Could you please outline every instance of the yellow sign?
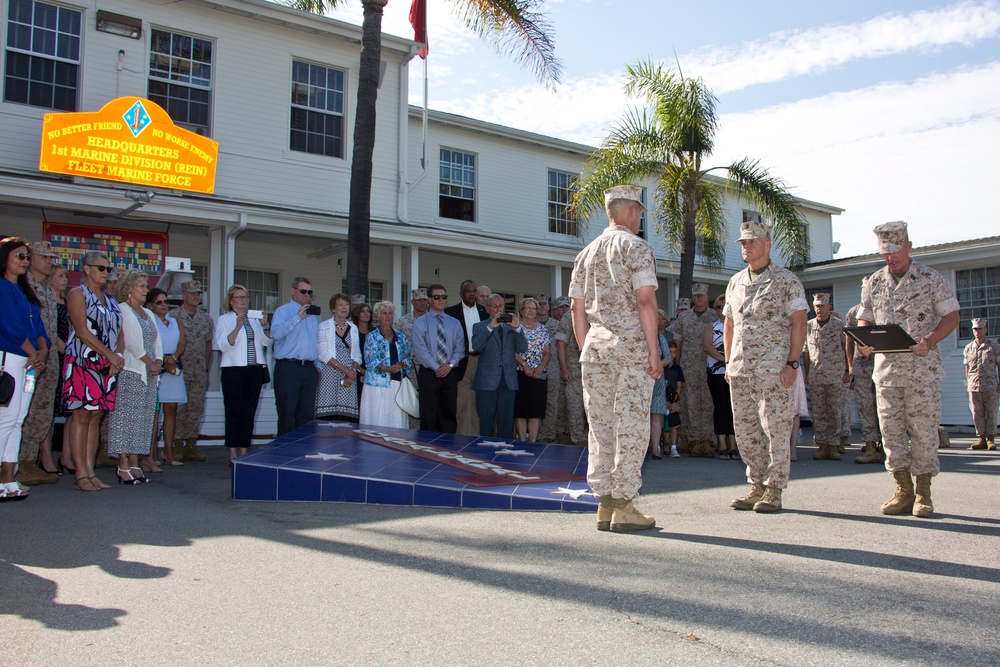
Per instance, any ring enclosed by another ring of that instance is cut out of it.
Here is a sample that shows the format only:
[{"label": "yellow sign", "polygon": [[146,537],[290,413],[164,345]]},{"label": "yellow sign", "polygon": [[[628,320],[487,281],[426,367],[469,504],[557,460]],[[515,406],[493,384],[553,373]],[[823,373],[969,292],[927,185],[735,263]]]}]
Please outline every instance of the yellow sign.
[{"label": "yellow sign", "polygon": [[110,101],[98,112],[48,114],[44,116],[39,168],[43,171],[205,193],[214,193],[218,146],[217,142],[175,125],[165,110],[150,100],[134,97],[125,97]]}]

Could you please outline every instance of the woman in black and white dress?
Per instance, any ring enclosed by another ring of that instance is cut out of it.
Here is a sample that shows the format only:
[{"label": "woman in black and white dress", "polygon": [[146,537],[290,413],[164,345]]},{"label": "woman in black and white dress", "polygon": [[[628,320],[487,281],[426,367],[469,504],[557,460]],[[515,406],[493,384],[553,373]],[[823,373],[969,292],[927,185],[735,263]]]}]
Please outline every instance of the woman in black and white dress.
[{"label": "woman in black and white dress", "polygon": [[318,360],[323,365],[317,393],[317,405],[316,414],[318,418],[357,422],[359,417],[358,393],[355,385],[359,380],[358,370],[363,361],[357,326],[349,318],[351,310],[350,298],[345,294],[339,293],[330,298],[332,317],[319,325],[318,336]]}]

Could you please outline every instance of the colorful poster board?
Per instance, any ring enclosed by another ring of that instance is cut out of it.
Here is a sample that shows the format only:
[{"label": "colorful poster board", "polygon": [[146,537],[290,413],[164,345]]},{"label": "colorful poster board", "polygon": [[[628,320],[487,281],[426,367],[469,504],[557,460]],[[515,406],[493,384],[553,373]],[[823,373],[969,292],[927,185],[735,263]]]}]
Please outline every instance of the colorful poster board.
[{"label": "colorful poster board", "polygon": [[44,114],[39,164],[42,171],[130,183],[147,186],[207,193],[214,193],[218,147],[217,142],[175,125],[164,109],[147,98],[123,97],[108,102],[99,112]]},{"label": "colorful poster board", "polygon": [[163,271],[168,248],[168,234],[159,232],[149,232],[49,222],[43,224],[43,238],[51,243],[61,263],[68,267],[71,275],[71,284],[78,284],[82,255],[91,250],[98,250],[108,255],[111,265],[120,270],[127,268],[141,269],[153,277],[159,276]]}]

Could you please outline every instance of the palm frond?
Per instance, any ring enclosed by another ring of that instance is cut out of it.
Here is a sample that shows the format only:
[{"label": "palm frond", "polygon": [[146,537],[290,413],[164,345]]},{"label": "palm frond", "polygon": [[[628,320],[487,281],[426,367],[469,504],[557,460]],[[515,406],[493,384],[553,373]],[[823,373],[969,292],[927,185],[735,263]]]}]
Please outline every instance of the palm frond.
[{"label": "palm frond", "polygon": [[346,4],[346,0],[277,0],[278,3],[301,11],[322,15],[324,15],[328,9],[333,10],[340,6]]},{"label": "palm frond", "polygon": [[501,55],[512,55],[518,64],[533,70],[539,80],[551,89],[561,80],[562,64],[555,54],[554,32],[547,15],[539,10],[544,0],[452,0],[456,13],[468,28],[493,46]]},{"label": "palm frond", "polygon": [[715,268],[721,268],[725,261],[727,237],[727,226],[725,220],[725,187],[707,179],[702,176],[699,180],[699,198],[695,222],[696,232],[698,239],[698,249],[708,265]]}]

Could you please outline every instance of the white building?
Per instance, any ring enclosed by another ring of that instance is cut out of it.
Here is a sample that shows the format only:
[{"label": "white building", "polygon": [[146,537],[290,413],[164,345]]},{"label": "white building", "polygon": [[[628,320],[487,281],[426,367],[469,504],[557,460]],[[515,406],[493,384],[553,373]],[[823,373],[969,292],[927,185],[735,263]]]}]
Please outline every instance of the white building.
[{"label": "white building", "polygon": [[[216,317],[227,285],[237,281],[249,286],[254,306],[271,310],[287,300],[288,281],[299,274],[310,278],[321,306],[343,286],[350,164],[361,28],[260,0],[180,0],[169,4],[144,0],[102,0],[97,7],[72,1],[6,0],[0,8],[5,34],[3,99],[0,103],[0,211],[3,234],[40,239],[47,223],[164,233],[172,256],[187,258],[207,288],[205,308]],[[574,257],[607,224],[604,218],[578,222],[566,214],[570,183],[593,148],[441,112],[430,112],[424,169],[421,110],[408,106],[408,68],[419,47],[411,41],[384,35],[372,198],[370,297],[393,299],[404,313],[409,286],[441,282],[457,297],[459,282],[470,277],[513,299],[537,293],[565,294]],[[203,194],[153,188],[155,199],[135,209],[127,184],[82,177],[58,176],[38,171],[42,116],[58,111],[97,111],[110,100],[127,96],[150,98],[166,109],[176,124],[206,135],[220,143],[215,193]],[[801,199],[802,212],[810,223],[813,262],[833,258],[832,216],[842,209]],[[674,310],[677,262],[652,229],[647,234],[657,251],[661,306]],[[730,274],[743,266],[735,241],[721,272],[698,264],[695,278],[712,284],[712,296],[723,291]],[[211,391],[204,434],[221,434],[221,396]],[[730,238],[735,240],[742,216],[755,214],[733,198],[727,208]],[[273,433],[273,402],[266,392],[258,416],[258,433]]]}]

